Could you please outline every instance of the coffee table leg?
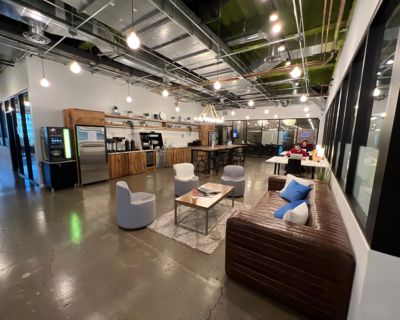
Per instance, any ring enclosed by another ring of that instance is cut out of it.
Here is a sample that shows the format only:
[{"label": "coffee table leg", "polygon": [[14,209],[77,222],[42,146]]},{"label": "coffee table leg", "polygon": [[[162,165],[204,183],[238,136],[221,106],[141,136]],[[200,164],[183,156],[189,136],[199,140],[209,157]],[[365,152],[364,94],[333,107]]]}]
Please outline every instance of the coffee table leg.
[{"label": "coffee table leg", "polygon": [[206,212],[206,220],[205,231],[205,235],[208,235],[208,209]]},{"label": "coffee table leg", "polygon": [[277,163],[275,163],[274,170],[274,175],[276,175],[277,167]]},{"label": "coffee table leg", "polygon": [[177,225],[177,202],[175,202],[175,225]]}]

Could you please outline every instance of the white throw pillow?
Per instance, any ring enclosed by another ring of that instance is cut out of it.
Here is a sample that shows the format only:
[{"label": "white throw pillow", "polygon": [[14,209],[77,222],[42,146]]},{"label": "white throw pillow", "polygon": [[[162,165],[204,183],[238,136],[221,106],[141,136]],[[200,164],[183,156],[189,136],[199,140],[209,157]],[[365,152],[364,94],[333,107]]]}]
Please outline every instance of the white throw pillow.
[{"label": "white throw pillow", "polygon": [[287,175],[287,176],[285,185],[283,189],[277,192],[281,193],[286,190],[287,186],[289,185],[292,180],[294,180],[300,184],[304,185],[305,186],[310,186],[315,183],[314,182],[313,180],[308,180],[299,178],[294,176],[290,174]]},{"label": "white throw pillow", "polygon": [[294,209],[287,211],[283,218],[283,220],[289,221],[300,225],[306,225],[308,218],[309,213],[307,204],[306,203],[302,203]]}]

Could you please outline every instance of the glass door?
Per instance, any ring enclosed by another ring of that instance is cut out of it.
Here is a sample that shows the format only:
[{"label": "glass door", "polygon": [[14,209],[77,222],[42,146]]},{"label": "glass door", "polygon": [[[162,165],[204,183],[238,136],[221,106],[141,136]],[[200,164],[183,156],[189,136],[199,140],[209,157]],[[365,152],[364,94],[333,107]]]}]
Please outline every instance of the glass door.
[{"label": "glass door", "polygon": [[246,155],[260,157],[262,148],[262,130],[263,120],[247,120],[247,141],[246,139],[247,146]]}]

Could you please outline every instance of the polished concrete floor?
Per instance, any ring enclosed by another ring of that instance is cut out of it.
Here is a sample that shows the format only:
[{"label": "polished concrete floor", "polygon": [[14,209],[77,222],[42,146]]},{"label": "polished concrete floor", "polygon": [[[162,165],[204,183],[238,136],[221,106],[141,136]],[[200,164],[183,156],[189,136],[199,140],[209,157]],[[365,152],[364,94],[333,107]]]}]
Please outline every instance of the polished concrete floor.
[{"label": "polished concrete floor", "polygon": [[[58,319],[119,319],[267,319],[284,320],[304,318],[278,302],[229,280],[224,273],[224,241],[210,256],[145,228],[140,230],[126,231],[118,228],[116,221],[115,185],[120,179],[127,182],[133,192],[142,191],[157,194],[157,218],[173,209],[174,189],[172,168],[112,180],[83,187],[60,190],[53,194],[49,190],[34,187],[14,173],[0,168],[0,319],[38,319],[43,320]],[[245,165],[246,179],[246,195],[236,200],[255,205],[266,191],[268,178],[273,172],[273,166],[260,159],[248,158]],[[200,183],[219,182],[221,174],[208,178],[200,175]]]}]

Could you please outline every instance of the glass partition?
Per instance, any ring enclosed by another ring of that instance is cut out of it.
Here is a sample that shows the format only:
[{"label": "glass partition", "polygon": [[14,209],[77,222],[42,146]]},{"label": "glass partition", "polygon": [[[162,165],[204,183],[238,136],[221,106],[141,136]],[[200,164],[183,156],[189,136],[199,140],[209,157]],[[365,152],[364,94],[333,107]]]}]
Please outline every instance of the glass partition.
[{"label": "glass partition", "polygon": [[250,156],[260,156],[261,151],[262,139],[262,128],[263,120],[247,120],[247,138],[246,143],[247,145],[246,154]]},{"label": "glass partition", "polygon": [[279,148],[278,147],[278,138],[279,120],[263,120],[262,135],[262,145],[261,156],[269,156],[267,157],[277,156]]},{"label": "glass partition", "polygon": [[232,135],[232,143],[238,145],[247,143],[246,142],[246,121],[235,121],[233,122]]},{"label": "glass partition", "polygon": [[284,119],[280,121],[278,145],[282,146],[282,151],[288,151],[293,148],[295,142],[297,129],[297,120],[295,119]]}]

